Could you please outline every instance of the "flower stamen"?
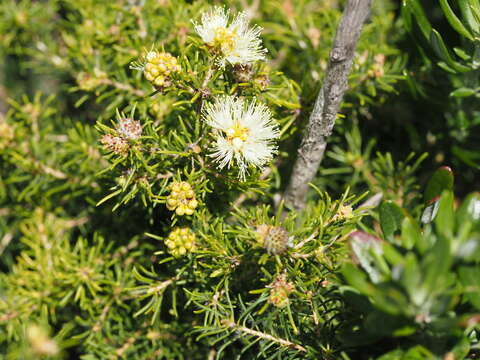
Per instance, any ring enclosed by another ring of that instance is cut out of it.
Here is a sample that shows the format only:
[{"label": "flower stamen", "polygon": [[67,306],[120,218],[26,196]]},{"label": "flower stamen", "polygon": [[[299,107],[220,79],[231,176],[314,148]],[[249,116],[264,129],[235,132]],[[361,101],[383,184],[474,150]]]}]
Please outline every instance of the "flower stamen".
[{"label": "flower stamen", "polygon": [[225,52],[232,52],[235,47],[235,41],[237,37],[236,30],[231,30],[227,28],[220,27],[215,30],[215,35],[213,41],[212,46],[217,47]]},{"label": "flower stamen", "polygon": [[231,143],[234,148],[234,149],[238,151],[242,149],[244,143],[248,138],[249,129],[245,127],[242,127],[239,122],[235,122],[233,126],[228,129],[226,133],[227,135],[227,140]]}]

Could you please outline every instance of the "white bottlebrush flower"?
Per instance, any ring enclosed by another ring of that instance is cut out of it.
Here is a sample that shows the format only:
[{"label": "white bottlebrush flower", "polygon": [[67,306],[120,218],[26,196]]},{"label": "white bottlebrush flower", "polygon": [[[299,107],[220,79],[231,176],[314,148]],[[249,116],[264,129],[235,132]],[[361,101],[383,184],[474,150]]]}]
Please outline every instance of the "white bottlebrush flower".
[{"label": "white bottlebrush flower", "polygon": [[249,28],[248,24],[249,22],[245,12],[239,13],[230,21],[230,11],[220,7],[215,7],[207,12],[202,14],[200,24],[194,23],[195,30],[206,44],[210,46],[220,54],[217,60],[218,66],[224,67],[227,62],[234,65],[239,64],[245,65],[256,61],[265,59],[265,54],[267,50],[263,48],[259,37],[262,29],[257,26]]},{"label": "white bottlebrush flower", "polygon": [[238,176],[244,181],[248,166],[252,165],[260,168],[267,162],[271,160],[277,149],[274,140],[279,137],[279,130],[277,124],[272,118],[272,114],[267,106],[254,100],[248,103],[241,98],[230,96],[224,96],[216,99],[215,103],[207,104],[203,110],[203,116],[205,120],[214,130],[216,141],[213,147],[214,151],[211,155],[218,164],[219,168],[229,167],[235,162],[240,171]]}]

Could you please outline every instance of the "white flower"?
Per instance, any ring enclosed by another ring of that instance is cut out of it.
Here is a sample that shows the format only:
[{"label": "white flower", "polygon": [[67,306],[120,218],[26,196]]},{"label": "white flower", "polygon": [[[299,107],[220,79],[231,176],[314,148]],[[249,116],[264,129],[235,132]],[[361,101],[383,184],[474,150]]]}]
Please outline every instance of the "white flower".
[{"label": "white flower", "polygon": [[244,181],[249,164],[259,168],[271,159],[277,148],[273,141],[279,137],[279,131],[270,111],[267,106],[254,100],[249,103],[240,98],[232,96],[224,96],[216,99],[213,104],[207,104],[203,110],[204,120],[213,128],[216,139],[211,156],[215,158],[219,168],[230,167],[234,161],[239,168],[239,178]]},{"label": "white flower", "polygon": [[202,14],[201,20],[201,24],[194,23],[195,29],[205,43],[213,48],[220,53],[217,62],[219,66],[224,67],[227,62],[231,64],[249,64],[255,61],[265,59],[265,54],[267,50],[263,48],[259,36],[262,29],[257,26],[249,28],[247,16],[245,12],[235,15],[229,25],[230,11],[220,7],[215,7],[208,12]]}]

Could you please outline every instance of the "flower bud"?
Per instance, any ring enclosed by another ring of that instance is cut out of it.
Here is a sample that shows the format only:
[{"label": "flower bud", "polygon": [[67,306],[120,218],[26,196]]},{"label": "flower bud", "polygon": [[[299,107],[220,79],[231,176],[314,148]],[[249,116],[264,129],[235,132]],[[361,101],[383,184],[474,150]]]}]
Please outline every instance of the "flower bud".
[{"label": "flower bud", "polygon": [[293,292],[295,288],[293,283],[288,282],[287,279],[286,274],[281,274],[283,275],[278,276],[276,280],[269,285],[270,289],[270,293],[269,302],[275,306],[275,307],[282,308],[288,305],[289,301],[289,295]]},{"label": "flower bud", "polygon": [[170,185],[171,194],[166,198],[166,205],[168,209],[175,212],[178,216],[188,215],[192,215],[194,211],[198,205],[198,202],[195,197],[195,193],[191,186],[188,182],[175,182]]},{"label": "flower bud", "polygon": [[185,209],[184,205],[179,205],[176,209],[175,211],[177,215],[182,216],[185,214]]},{"label": "flower bud", "polygon": [[179,228],[177,227],[170,233],[168,237],[165,241],[165,244],[169,253],[176,257],[182,256],[186,254],[195,250],[195,234],[188,228]]},{"label": "flower bud", "polygon": [[178,62],[177,58],[168,53],[164,52],[160,53],[156,51],[150,51],[145,57],[145,64],[143,67],[144,74],[147,80],[153,83],[157,87],[161,88],[170,86],[170,78],[172,74],[181,70],[181,68]]}]

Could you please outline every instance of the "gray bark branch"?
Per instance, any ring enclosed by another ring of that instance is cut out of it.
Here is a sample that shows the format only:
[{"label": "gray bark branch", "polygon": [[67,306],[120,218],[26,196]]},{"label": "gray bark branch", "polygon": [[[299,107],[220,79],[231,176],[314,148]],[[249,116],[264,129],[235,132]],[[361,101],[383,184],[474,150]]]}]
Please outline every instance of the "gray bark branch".
[{"label": "gray bark branch", "polygon": [[309,122],[301,144],[298,153],[289,184],[284,195],[285,200],[287,204],[297,210],[302,210],[305,205],[309,185],[317,172],[324,155],[328,138],[331,135],[343,96],[348,86],[348,77],[353,61],[356,47],[363,25],[370,13],[372,0],[349,0],[340,20],[336,33],[322,87],[315,102],[314,108],[309,118]]}]

